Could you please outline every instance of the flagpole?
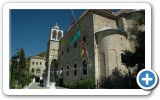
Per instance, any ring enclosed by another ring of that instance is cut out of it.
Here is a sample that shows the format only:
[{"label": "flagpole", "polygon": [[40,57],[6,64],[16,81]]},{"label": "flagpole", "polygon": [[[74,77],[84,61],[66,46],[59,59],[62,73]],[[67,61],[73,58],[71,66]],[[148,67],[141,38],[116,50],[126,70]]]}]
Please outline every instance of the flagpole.
[{"label": "flagpole", "polygon": [[75,15],[73,11],[73,9],[70,9],[75,21],[77,29],[78,28],[79,30],[78,24],[77,26],[77,21]]}]

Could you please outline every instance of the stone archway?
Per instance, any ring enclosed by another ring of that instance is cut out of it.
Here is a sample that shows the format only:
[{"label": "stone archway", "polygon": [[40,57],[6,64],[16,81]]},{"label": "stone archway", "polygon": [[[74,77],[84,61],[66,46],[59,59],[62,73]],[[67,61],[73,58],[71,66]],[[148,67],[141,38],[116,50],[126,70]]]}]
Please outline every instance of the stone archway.
[{"label": "stone archway", "polygon": [[56,40],[57,38],[57,31],[55,29],[52,34],[52,39]]},{"label": "stone archway", "polygon": [[62,32],[60,30],[58,33],[58,39],[59,41],[62,37]]},{"label": "stone archway", "polygon": [[58,74],[57,72],[58,70],[58,60],[57,59],[53,59],[51,63],[50,72],[50,82],[56,82]]}]

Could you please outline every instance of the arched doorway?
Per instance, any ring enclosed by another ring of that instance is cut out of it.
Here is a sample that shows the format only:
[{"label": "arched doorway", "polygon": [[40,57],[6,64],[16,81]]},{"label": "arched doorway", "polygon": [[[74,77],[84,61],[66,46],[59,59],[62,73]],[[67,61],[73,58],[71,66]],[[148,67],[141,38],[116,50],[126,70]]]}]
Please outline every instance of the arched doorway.
[{"label": "arched doorway", "polygon": [[58,74],[57,72],[58,70],[58,60],[54,59],[53,59],[51,63],[50,74],[50,81],[52,82],[56,82],[56,81],[58,77],[57,78]]}]

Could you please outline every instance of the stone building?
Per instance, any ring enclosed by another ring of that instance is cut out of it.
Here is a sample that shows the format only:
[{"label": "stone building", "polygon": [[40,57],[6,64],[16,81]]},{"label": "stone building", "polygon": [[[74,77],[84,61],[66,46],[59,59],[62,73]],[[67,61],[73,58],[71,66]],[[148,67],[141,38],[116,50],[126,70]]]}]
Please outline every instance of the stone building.
[{"label": "stone building", "polygon": [[58,59],[59,45],[60,41],[63,36],[63,31],[61,30],[60,29],[57,24],[51,29],[51,31],[49,37],[47,52],[46,64],[47,72],[47,74],[48,72],[46,81],[46,86],[49,87],[49,83],[52,82],[56,81],[56,77],[57,77],[56,73],[58,66]]},{"label": "stone building", "polygon": [[45,63],[46,61],[44,57],[36,56],[35,56],[31,58],[30,63],[29,71],[32,76],[33,74],[36,78],[36,81],[39,81],[41,77],[42,79],[44,71],[46,68]]},{"label": "stone building", "polygon": [[76,82],[80,80],[86,80],[84,79],[94,80],[96,85],[98,85],[99,80],[104,77],[107,77],[112,75],[112,70],[116,67],[122,70],[122,73],[127,73],[127,69],[126,69],[125,65],[122,64],[121,55],[122,54],[124,50],[134,51],[135,47],[133,42],[129,40],[128,39],[128,29],[133,26],[133,24],[134,20],[127,17],[125,16],[138,11],[132,10],[121,10],[116,13],[113,14],[111,10],[88,10],[82,14],[77,22],[68,32],[63,35],[63,31],[61,31],[57,25],[53,27],[50,34],[50,38],[48,44],[47,67],[48,73],[47,86],[49,86],[49,82],[52,81],[58,82],[61,80],[64,84],[68,84]]}]

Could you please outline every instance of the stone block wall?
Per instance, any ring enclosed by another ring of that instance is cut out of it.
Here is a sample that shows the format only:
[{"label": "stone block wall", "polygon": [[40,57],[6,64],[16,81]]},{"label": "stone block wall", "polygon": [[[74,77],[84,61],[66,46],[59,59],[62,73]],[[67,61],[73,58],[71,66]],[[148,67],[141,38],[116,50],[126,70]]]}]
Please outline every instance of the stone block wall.
[{"label": "stone block wall", "polygon": [[[76,25],[73,27],[71,29],[68,33],[65,34],[60,43],[59,61],[59,66],[60,64],[61,69],[63,69],[63,79],[64,83],[71,83],[76,82],[82,79],[90,79],[94,80],[95,79],[94,76],[95,72],[94,63],[94,40],[93,29],[93,25],[92,12],[88,12],[88,13],[79,20],[78,20],[77,25]],[[76,41],[76,46],[75,48],[75,44],[71,45],[70,46],[70,42],[72,38],[76,33],[78,30],[77,26],[78,24],[78,26],[80,30],[81,34],[80,38]],[[82,42],[84,36],[86,38],[86,42],[85,45],[88,53],[88,57],[83,57],[81,56],[82,48]],[[83,60],[87,60],[88,65],[87,68],[87,75],[83,75]],[[74,66],[75,62],[77,65],[77,75],[74,75]],[[69,67],[69,74],[67,77],[67,64]],[[67,48],[68,49],[69,47],[69,52],[68,52]]]}]

